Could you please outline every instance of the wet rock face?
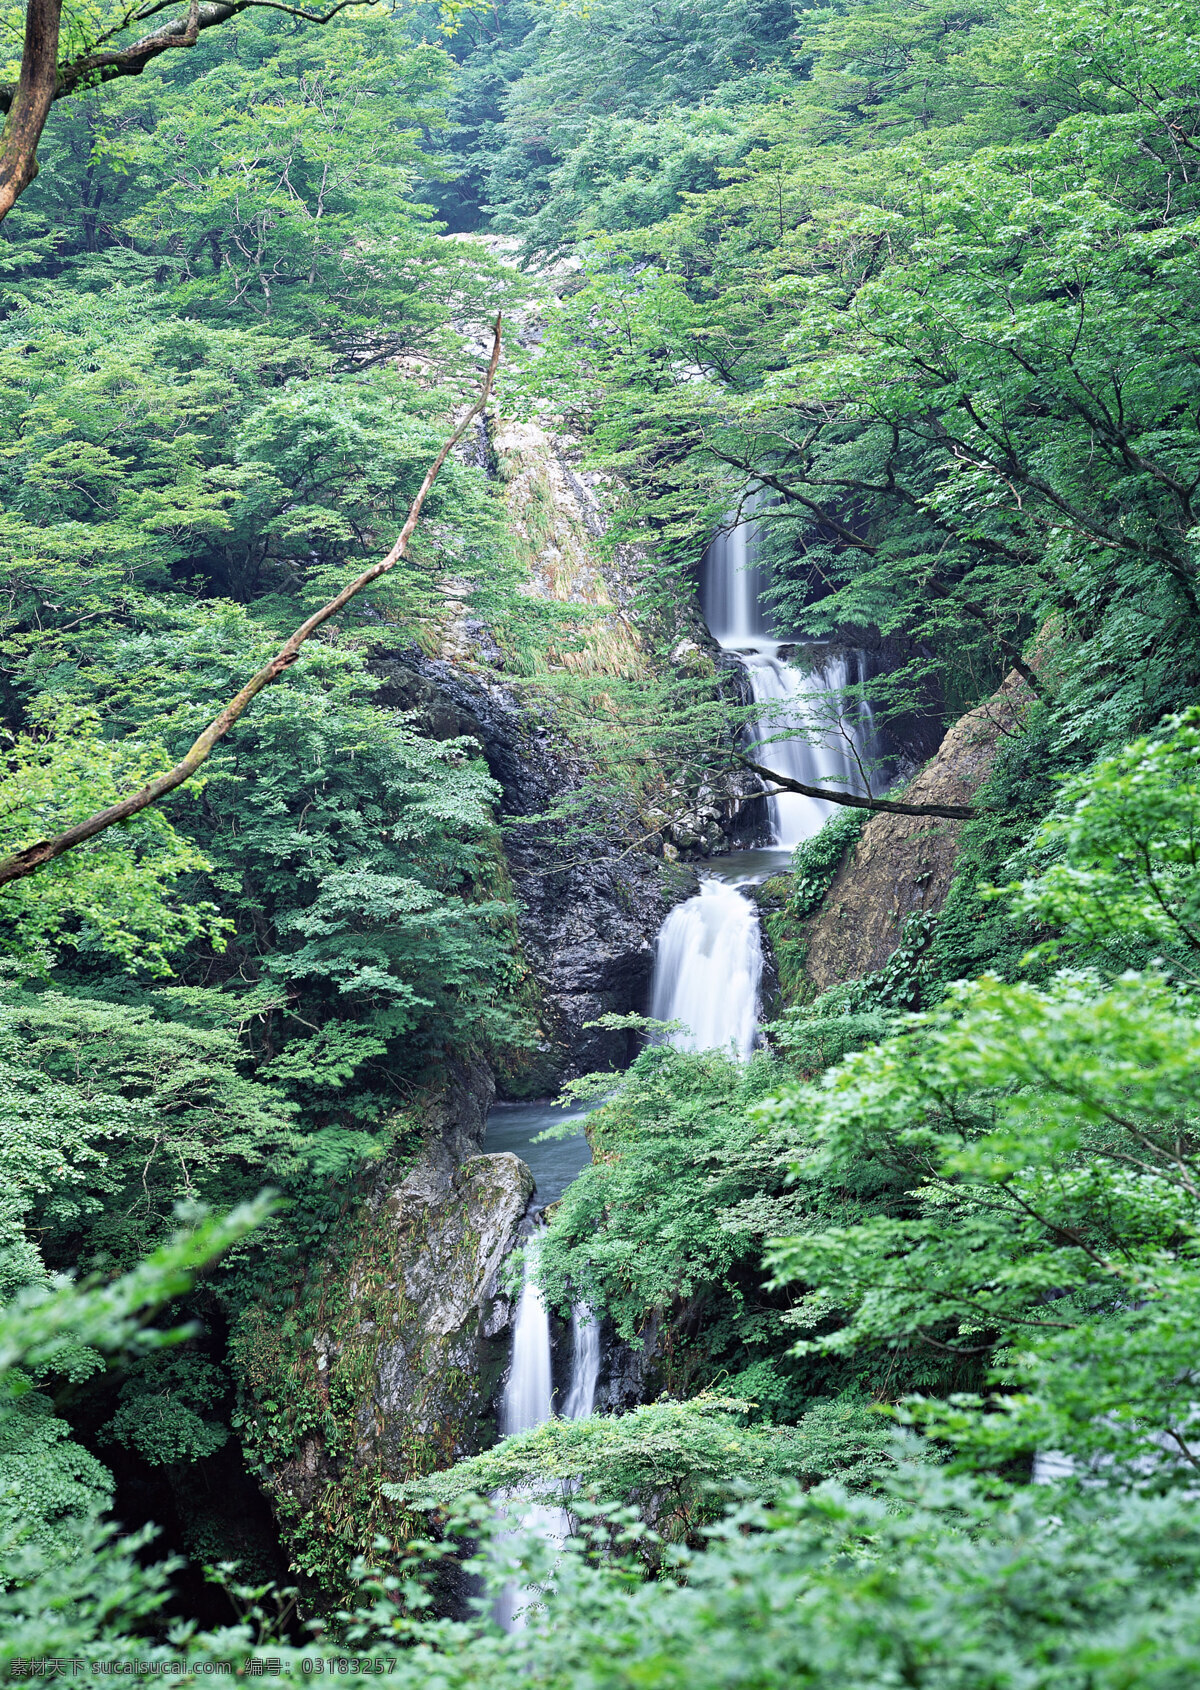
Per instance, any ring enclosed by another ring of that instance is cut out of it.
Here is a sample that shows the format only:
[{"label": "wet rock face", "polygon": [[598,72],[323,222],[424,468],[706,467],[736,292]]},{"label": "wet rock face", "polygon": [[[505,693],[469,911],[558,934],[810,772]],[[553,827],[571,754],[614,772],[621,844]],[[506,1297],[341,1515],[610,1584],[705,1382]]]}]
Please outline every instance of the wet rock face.
[{"label": "wet rock face", "polygon": [[662,1384],[663,1323],[659,1311],[652,1311],[642,1331],[639,1348],[617,1337],[606,1319],[602,1329],[601,1365],[596,1388],[594,1410],[598,1413],[620,1414],[629,1412],[641,1404],[653,1400]]},{"label": "wet rock face", "polygon": [[425,1103],[426,1136],[417,1160],[405,1168],[383,1168],[315,1277],[309,1309],[326,1314],[300,1353],[279,1351],[282,1373],[265,1366],[273,1334],[261,1333],[246,1388],[261,1405],[251,1410],[251,1422],[287,1395],[310,1430],[285,1460],[263,1451],[266,1487],[286,1532],[303,1537],[334,1528],[328,1514],[340,1486],[365,1487],[374,1498],[380,1481],[404,1482],[485,1447],[496,1439],[494,1404],[508,1358],[511,1305],[501,1274],[533,1192],[533,1177],[524,1162],[512,1154],[487,1155],[481,1147],[494,1086],[486,1068],[463,1065]]},{"label": "wet rock face", "polygon": [[359,1409],[364,1432],[377,1425],[386,1466],[405,1469],[415,1444],[423,1443],[444,1459],[457,1459],[491,1441],[496,1431],[490,1420],[498,1380],[507,1361],[511,1304],[501,1285],[501,1268],[513,1246],[533,1188],[531,1171],[515,1155],[477,1155],[447,1167],[437,1156],[424,1159],[382,1201],[385,1223],[395,1231],[398,1257],[397,1302],[390,1332],[380,1331],[374,1396]]},{"label": "wet rock face", "polygon": [[525,954],[544,994],[545,1062],[533,1072],[530,1094],[551,1092],[561,1079],[592,1070],[624,1067],[635,1053],[634,1035],[585,1027],[606,1012],[626,1013],[646,1009],[657,934],[671,906],[695,891],[694,873],[682,865],[675,867],[631,846],[625,832],[598,824],[595,834],[576,829],[565,839],[555,825],[535,820],[564,791],[579,786],[585,771],[547,721],[541,719],[500,682],[463,674],[448,663],[405,652],[374,665],[385,684],[376,698],[384,705],[418,712],[417,725],[437,739],[467,734],[476,740],[503,794],[500,805],[506,856],[518,904],[518,922]]}]

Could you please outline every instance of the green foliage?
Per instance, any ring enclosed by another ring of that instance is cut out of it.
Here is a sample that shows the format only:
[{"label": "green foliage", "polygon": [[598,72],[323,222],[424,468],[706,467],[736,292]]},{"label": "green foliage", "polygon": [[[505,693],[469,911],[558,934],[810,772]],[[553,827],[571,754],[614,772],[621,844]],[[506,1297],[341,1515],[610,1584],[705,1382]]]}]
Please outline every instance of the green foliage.
[{"label": "green foliage", "polygon": [[[212,902],[180,899],[179,878],[209,868],[206,858],[174,830],[160,811],[152,808],[125,827],[108,832],[4,890],[0,946],[22,973],[43,973],[64,941],[81,954],[98,953],[152,974],[171,974],[168,956],[202,934],[219,950],[224,947],[223,925]],[[53,711],[44,703],[31,733],[8,736],[6,764],[0,783],[0,813],[4,818],[0,849],[4,856],[56,835],[137,790],[164,762],[159,748],[128,740],[116,746],[103,742],[96,713],[70,708]]]},{"label": "green foliage", "polygon": [[[508,907],[484,891],[498,880],[491,806],[497,790],[468,742],[427,740],[370,702],[376,685],[358,654],[317,646],[211,759],[203,793],[179,793],[167,808],[173,824],[203,847],[186,884],[196,906],[215,905],[230,936],[218,963],[208,946],[194,945],[176,965],[189,987],[224,980],[244,1001],[226,1012],[240,1021],[249,1057],[305,1111],[309,1123],[380,1126],[398,1105],[396,1074],[415,1077],[454,1040],[483,1052],[523,1038],[522,1022],[510,1005],[524,968],[518,961]],[[239,683],[272,649],[260,625],[229,605],[163,615],[155,632],[89,636],[91,660],[70,682],[103,708],[112,730],[136,742],[152,722],[171,757],[181,753]],[[99,971],[85,949],[75,948],[74,977],[94,988]]]},{"label": "green foliage", "polygon": [[[807,1281],[808,1303],[789,1318],[812,1325],[841,1310],[836,1330],[807,1344],[843,1352],[860,1344],[934,1348],[965,1356],[1006,1345],[1010,1380],[1030,1364],[1045,1377],[1047,1400],[1029,1411],[1041,1424],[1081,1412],[1083,1424],[1059,1425],[1066,1447],[1103,1450],[1136,1473],[1152,1428],[1180,1441],[1161,1456],[1162,1467],[1191,1463],[1190,1332],[1181,1311],[1194,1304],[1194,1175],[1188,1134],[1198,1037],[1194,1016],[1159,979],[1128,974],[1106,987],[1086,976],[1062,976],[1044,989],[984,979],[953,994],[945,1007],[877,1049],[851,1056],[819,1085],[768,1106],[774,1124],[786,1117],[809,1143],[798,1176],[827,1179],[871,1157],[906,1171],[912,1210],[773,1246],[775,1274]],[[1120,1385],[1105,1389],[1112,1350],[1125,1360]],[[1039,1439],[1025,1426],[1010,1433],[1015,1448],[1035,1448]],[[1135,1399],[1120,1408],[1112,1397],[1131,1388],[1134,1362],[1139,1369]],[[1024,1413],[1019,1401],[1007,1405],[1015,1427]]]},{"label": "green foliage", "polygon": [[[414,1564],[445,1562],[383,1492],[364,1416],[382,1323],[411,1339],[386,1240],[364,1220],[355,1169],[420,1137],[419,1090],[448,1057],[519,1049],[529,991],[508,905],[491,782],[469,740],[433,741],[379,707],[374,657],[437,648],[462,606],[484,608],[515,670],[532,679],[565,662],[552,730],[595,757],[595,777],[555,810],[631,834],[728,756],[733,720],[717,674],[624,656],[598,675],[582,612],[534,609],[515,589],[523,559],[482,470],[452,459],[405,565],[262,698],[194,789],[11,894],[2,942],[32,978],[0,1003],[1,1200],[0,1663],[19,1653],[162,1659],[167,1575],[98,1527],[107,1477],[50,1406],[116,1356],[130,1363],[104,1433],[129,1461],[181,1471],[227,1437],[220,1340],[169,1350],[141,1328],[151,1307],[202,1308],[192,1273],[240,1236],[248,1217],[163,1244],[178,1200],[232,1206],[271,1177],[293,1200],[204,1292],[233,1322],[241,1432],[264,1471],[296,1460],[318,1434],[341,1469],[322,1496],[277,1494],[301,1569],[347,1595],[341,1638],[392,1650],[396,1685],[849,1687],[930,1690],[1182,1690],[1197,1679],[1196,1119],[1196,556],[1196,8],[1069,0],[986,5],[515,3],[470,18],[449,148],[469,173],[454,187],[429,182],[452,64],[433,10],[349,16],[321,35],[254,11],[118,89],[60,103],[35,186],[5,226],[0,364],[0,656],[9,751],[2,806],[17,846],[108,800],[178,753],[303,612],[392,539],[467,376],[482,306],[518,289],[477,246],[432,238],[428,203],[487,213],[538,253],[589,243],[515,392],[578,425],[623,509],[609,540],[642,547],[646,644],[680,640],[679,583],[713,521],[755,487],[780,617],[815,636],[870,628],[889,656],[878,703],[896,718],[971,704],[1027,659],[1045,696],[1003,744],[937,928],[917,920],[884,970],[791,1011],[753,1063],[650,1047],[590,1120],[596,1160],[555,1209],[540,1262],[551,1303],[590,1302],[679,1394],[621,1418],[550,1424],[453,1468],[428,1489],[484,1547],[493,1589],[519,1556],[542,1594],[523,1631],[432,1619]],[[542,1486],[571,1499],[579,1530],[565,1546],[497,1544],[469,1490]],[[846,817],[803,848],[776,924],[812,914],[859,825]],[[170,1646],[238,1664],[276,1627],[268,1591],[247,1591],[245,1620],[218,1637],[176,1629]],[[914,1468],[893,1472],[874,1398],[935,1436]],[[406,1472],[424,1476],[455,1453],[445,1427],[397,1429]],[[398,1579],[354,1595],[355,1559],[378,1527]],[[52,1276],[74,1262],[120,1276],[82,1289]],[[1063,1456],[1055,1488],[1026,1483],[1034,1455]],[[313,1334],[338,1327],[337,1363],[318,1370]]]},{"label": "green foliage", "polygon": [[112,1502],[112,1479],[102,1464],[70,1438],[67,1424],[55,1416],[52,1402],[40,1392],[29,1391],[0,1412],[0,1543],[9,1557],[17,1544],[31,1546],[45,1553],[70,1556],[77,1548],[79,1527],[96,1519]]},{"label": "green foliage", "polygon": [[837,1064],[847,1053],[886,1037],[894,1018],[879,1007],[854,1008],[851,994],[835,988],[808,1005],[794,1006],[786,1010],[771,1030],[772,1044],[782,1052],[790,1065],[807,1078]]},{"label": "green foliage", "polygon": [[1200,942],[1200,861],[1196,853],[1200,815],[1200,710],[1194,707],[1183,716],[1166,720],[1155,737],[1140,739],[1066,784],[1054,813],[1042,824],[1027,855],[1056,858],[1040,875],[1022,881],[1014,903],[1020,913],[1060,932],[1064,941],[1098,958],[1112,950],[1142,952],[1155,948],[1194,975],[1193,955]]},{"label": "green foliage", "polygon": [[5,1243],[14,1244],[28,1225],[48,1239],[47,1255],[54,1264],[130,1264],[160,1240],[181,1200],[226,1207],[296,1167],[297,1135],[279,1093],[246,1077],[244,1054],[233,1029],[189,1024],[173,992],[154,995],[148,1004],[129,1005],[69,997],[57,992],[11,990],[0,997],[0,1084],[6,1129],[0,1159]]},{"label": "green foliage", "polygon": [[[598,460],[627,478],[627,533],[652,531],[681,553],[695,547],[716,514],[759,485],[778,495],[761,514],[782,620],[817,637],[873,625],[905,658],[872,688],[890,713],[926,710],[939,697],[952,712],[983,697],[1035,636],[1064,746],[1095,755],[1191,697],[1197,633],[1189,494],[1197,457],[1192,411],[1185,253],[1198,210],[1190,191],[1178,195],[1162,137],[1195,128],[1194,67],[1175,41],[1187,38],[1193,8],[1180,4],[1167,31],[1148,12],[1096,7],[1084,25],[1074,0],[1047,6],[979,7],[968,18],[935,5],[864,4],[805,13],[798,27],[808,74],[757,116],[757,143],[720,186],[688,196],[681,209],[651,229],[629,227],[590,248],[584,281],[554,325],[548,373],[590,434]],[[550,64],[526,75],[531,88],[558,73]]]},{"label": "green foliage", "polygon": [[815,911],[823,900],[847,853],[856,844],[866,820],[866,812],[841,807],[829,817],[817,833],[797,846],[791,862],[787,914],[794,921],[800,921]]},{"label": "green foliage", "polygon": [[[811,1684],[872,1690],[889,1676],[927,1690],[970,1682],[998,1689],[1022,1677],[1032,1685],[1087,1683],[1099,1690],[1125,1690],[1135,1682],[1182,1690],[1197,1666],[1194,1588],[1200,1549],[1187,1496],[1107,1498],[1095,1486],[1055,1497],[1052,1516],[1033,1506],[1045,1493],[984,1487],[926,1470],[900,1477],[888,1498],[854,1497],[832,1483],[781,1498],[773,1510],[747,1506],[710,1534],[703,1552],[672,1546],[657,1581],[638,1577],[647,1541],[609,1514],[590,1519],[559,1551],[526,1542],[478,1563],[495,1589],[515,1554],[545,1594],[518,1634],[501,1638],[486,1618],[466,1625],[405,1612],[394,1597],[421,1603],[421,1579],[367,1589],[341,1620],[344,1644],[391,1659],[382,1681],[408,1690],[435,1681],[463,1690],[500,1671],[512,1685],[577,1690],[588,1684],[679,1686],[693,1682],[698,1659],[713,1685],[778,1684],[804,1676]],[[92,1528],[77,1540],[89,1554],[52,1560],[27,1548],[7,1554],[0,1662],[52,1651],[104,1662],[136,1649],[149,1662],[186,1653],[194,1671],[221,1657],[242,1665],[268,1641],[271,1653],[292,1665],[303,1651],[272,1639],[269,1591],[245,1591],[246,1623],[214,1632],[176,1633],[168,1646],[144,1635],[165,1601],[165,1568],[139,1568],[132,1544],[114,1544]],[[91,1340],[105,1326],[112,1344],[114,1303],[97,1319],[96,1293],[70,1292],[56,1322]],[[26,1323],[19,1344],[39,1346],[49,1307],[44,1303]],[[133,1311],[150,1289],[145,1273],[116,1302]],[[460,1525],[491,1541],[477,1509],[467,1509]],[[302,1646],[310,1659],[340,1650],[318,1641]],[[428,1569],[442,1558],[432,1547],[422,1552]]]},{"label": "green foliage", "polygon": [[[111,1478],[95,1459],[69,1438],[48,1397],[30,1389],[32,1375],[56,1374],[81,1348],[114,1359],[142,1358],[143,1376],[162,1386],[188,1378],[203,1396],[209,1388],[185,1355],[169,1348],[183,1333],[156,1332],[145,1324],[153,1312],[187,1292],[196,1274],[262,1222],[269,1206],[261,1201],[218,1221],[210,1220],[170,1240],[128,1273],[96,1287],[39,1284],[0,1306],[0,1670],[6,1678],[26,1678],[30,1660],[58,1656],[104,1667],[135,1658],[153,1672],[187,1671],[199,1677],[218,1672],[253,1671],[267,1645],[296,1671],[302,1654],[325,1661],[338,1648],[316,1637],[297,1650],[279,1632],[294,1607],[286,1594],[236,1585],[227,1566],[221,1578],[234,1602],[234,1622],[211,1629],[172,1617],[172,1576],[178,1561],[147,1561],[152,1529],[122,1538],[99,1518],[111,1499]],[[405,1618],[376,1583],[374,1604],[346,1617],[357,1642],[367,1633],[377,1647],[388,1616],[394,1640]],[[350,1679],[376,1682],[376,1660]]]},{"label": "green foliage", "polygon": [[509,2],[479,32],[479,47],[466,63],[450,156],[467,167],[472,193],[455,208],[464,222],[482,210],[495,228],[522,232],[530,249],[555,251],[584,228],[623,228],[673,210],[683,193],[713,184],[722,166],[745,148],[743,109],[787,86],[795,10],[789,0],[760,0],[735,7],[718,0],[689,5],[673,3],[649,12],[625,0],[553,5]]},{"label": "green foliage", "polygon": [[654,1565],[661,1562],[661,1543],[687,1542],[699,1548],[704,1526],[720,1516],[735,1496],[770,1499],[797,1477],[812,1485],[832,1475],[849,1484],[875,1484],[888,1461],[894,1436],[871,1404],[852,1399],[818,1405],[794,1426],[744,1425],[744,1415],[756,1405],[703,1392],[686,1402],[664,1400],[636,1408],[624,1416],[550,1421],[535,1430],[506,1438],[497,1447],[416,1485],[383,1488],[409,1500],[444,1507],[473,1492],[535,1497],[570,1509],[581,1499],[636,1508],[655,1536],[650,1549]]},{"label": "green foliage", "polygon": [[792,1298],[764,1291],[760,1258],[765,1238],[789,1228],[849,1224],[904,1193],[899,1171],[868,1160],[813,1190],[789,1191],[785,1173],[791,1139],[788,1131],[765,1130],[755,1119],[758,1104],[786,1077],[778,1061],[761,1054],[744,1066],[717,1052],[690,1053],[652,1044],[617,1082],[603,1077],[609,1100],[588,1117],[594,1159],[556,1204],[539,1256],[539,1276],[551,1304],[564,1309],[579,1300],[610,1316],[621,1339],[649,1348],[650,1373],[675,1395],[710,1388],[755,1400],[757,1417],[780,1422],[848,1389],[875,1391],[904,1379],[913,1389],[939,1383],[942,1370],[915,1357],[898,1371],[892,1360],[810,1362],[802,1369],[788,1359]]},{"label": "green foliage", "polygon": [[[448,394],[433,394],[386,367],[337,373],[332,356],[309,339],[255,326],[160,316],[146,284],[105,296],[27,303],[3,324],[0,400],[8,424],[0,469],[9,629],[38,635],[9,650],[33,646],[34,674],[61,658],[53,630],[83,626],[85,635],[121,613],[153,627],[156,595],[176,593],[184,581],[235,600],[264,599],[269,623],[287,628],[391,545],[441,439]],[[395,644],[396,627],[380,628],[380,613],[418,639],[438,624],[430,578],[448,570],[469,578],[487,571],[493,596],[510,568],[497,505],[478,470],[451,460],[440,476],[410,556],[372,595],[375,633]]]},{"label": "green foliage", "polygon": [[[982,1690],[1003,1690],[1011,1684],[1088,1686],[1088,1690],[1183,1690],[1198,1667],[1194,1582],[1198,1551],[1193,1515],[1183,1498],[1126,1501],[1108,1511],[1086,1498],[1056,1500],[1052,1518],[1038,1512],[1028,1495],[992,1499],[981,1489],[922,1474],[890,1501],[850,1497],[833,1485],[788,1500],[772,1512],[748,1509],[728,1522],[700,1555],[682,1556],[673,1577],[632,1587],[625,1568],[588,1567],[582,1550],[560,1556],[552,1598],[532,1618],[510,1681],[573,1690],[598,1682],[617,1690],[685,1690],[702,1664],[706,1682],[720,1687],[807,1684],[818,1690],[873,1690],[890,1683],[939,1690],[970,1684]],[[486,1658],[482,1651],[441,1669],[460,1673],[447,1681],[468,1686]],[[544,1556],[526,1561],[541,1583],[549,1573]]]},{"label": "green foliage", "polygon": [[437,246],[413,187],[431,169],[423,139],[442,123],[450,58],[420,22],[361,9],[313,31],[266,10],[250,10],[221,30],[204,34],[187,54],[165,57],[136,80],[62,102],[40,150],[41,173],[12,216],[22,255],[6,265],[19,295],[54,296],[40,278],[68,275],[74,287],[91,292],[149,282],[162,305],[182,319],[268,321],[284,332],[311,334],[360,355],[417,348],[447,356],[446,316],[475,314],[496,271],[480,249],[450,252]]},{"label": "green foliage", "polygon": [[[552,1301],[561,1307],[580,1300],[610,1312],[622,1337],[634,1337],[649,1310],[679,1299],[700,1298],[717,1287],[731,1293],[737,1263],[750,1251],[767,1213],[776,1213],[781,1180],[780,1147],[747,1122],[747,1105],[765,1092],[776,1075],[768,1058],[758,1058],[746,1069],[722,1053],[684,1053],[664,1044],[645,1049],[587,1121],[595,1159],[569,1188],[556,1208],[540,1258],[540,1274]],[[744,1199],[747,1212],[738,1218],[730,1212]],[[750,1193],[755,1193],[763,1214],[757,1212]]]},{"label": "green foliage", "polygon": [[222,1446],[229,1436],[228,1427],[203,1415],[221,1402],[228,1389],[228,1382],[205,1357],[183,1349],[153,1354],[140,1363],[121,1386],[120,1405],[102,1435],[104,1442],[114,1442],[136,1451],[152,1466],[201,1460]]}]

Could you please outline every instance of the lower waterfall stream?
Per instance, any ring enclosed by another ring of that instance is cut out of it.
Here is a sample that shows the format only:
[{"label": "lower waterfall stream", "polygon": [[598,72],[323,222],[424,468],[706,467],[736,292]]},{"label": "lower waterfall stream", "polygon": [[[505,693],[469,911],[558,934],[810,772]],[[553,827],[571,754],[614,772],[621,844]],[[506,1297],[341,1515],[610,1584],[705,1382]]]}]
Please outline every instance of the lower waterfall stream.
[{"label": "lower waterfall stream", "polygon": [[[488,1115],[487,1144],[489,1152],[510,1151],[521,1156],[534,1175],[536,1204],[521,1229],[525,1249],[522,1288],[513,1313],[511,1362],[500,1406],[500,1429],[503,1437],[534,1429],[553,1417],[555,1397],[550,1316],[537,1280],[538,1243],[544,1206],[554,1201],[590,1160],[590,1149],[581,1124],[585,1113],[540,1104],[495,1105]],[[601,1360],[600,1323],[585,1305],[577,1305],[571,1313],[571,1377],[561,1412],[564,1418],[586,1418],[593,1410]],[[536,1531],[549,1540],[561,1542],[572,1526],[566,1509],[509,1496],[505,1500],[518,1502],[516,1513],[521,1529]],[[508,1584],[496,1602],[496,1618],[507,1631],[521,1628],[528,1600],[515,1583]],[[575,1119],[581,1123],[577,1134],[538,1143],[538,1136],[547,1129]]]}]

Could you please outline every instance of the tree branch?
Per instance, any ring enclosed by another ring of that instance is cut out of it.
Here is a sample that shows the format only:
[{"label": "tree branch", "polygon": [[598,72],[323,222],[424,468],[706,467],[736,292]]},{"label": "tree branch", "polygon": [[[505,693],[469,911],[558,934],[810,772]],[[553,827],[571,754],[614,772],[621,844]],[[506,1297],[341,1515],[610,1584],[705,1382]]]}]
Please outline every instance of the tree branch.
[{"label": "tree branch", "polygon": [[[956,820],[973,820],[979,813],[974,807],[932,804],[926,805],[914,805],[892,800],[866,797],[801,783],[765,767],[741,754],[735,754],[743,765],[764,779],[772,781],[784,790],[850,807],[876,812],[913,816],[933,816]],[[3,865],[0,863],[0,883],[3,877]]]},{"label": "tree branch", "polygon": [[55,94],[62,0],[28,0],[23,54],[17,87],[7,105],[8,115],[0,145],[0,221],[37,174],[37,146]]},{"label": "tree branch", "polygon": [[64,98],[83,88],[105,83],[120,77],[138,75],[153,59],[174,48],[193,46],[201,32],[219,25],[248,9],[273,9],[308,22],[324,24],[350,6],[365,4],[368,0],[337,0],[324,11],[311,11],[302,6],[286,4],[284,0],[208,0],[202,5],[192,0],[187,14],[171,21],[126,47],[90,52],[58,69],[54,99]]},{"label": "tree branch", "polygon": [[215,745],[230,731],[259,693],[295,662],[305,641],[365,588],[392,569],[406,552],[426,498],[447,456],[488,403],[501,351],[502,319],[497,315],[491,356],[480,395],[441,448],[426,474],[395,545],[383,560],[369,567],[301,625],[263,668],[258,671],[205,729],[182,760],[135,793],[51,839],[42,840],[0,860],[0,885],[21,879],[112,826],[128,820],[186,782],[207,759]]},{"label": "tree branch", "polygon": [[187,11],[126,47],[100,48],[115,35],[162,9],[157,3],[128,13],[113,27],[103,32],[90,50],[60,66],[58,62],[62,0],[27,0],[23,56],[17,85],[0,85],[0,112],[8,114],[0,144],[0,222],[37,175],[37,149],[52,103],[79,91],[122,77],[140,74],[147,64],[168,50],[193,46],[201,33],[252,7],[276,10],[309,22],[324,24],[349,6],[366,4],[369,0],[334,0],[325,10],[315,11],[279,0],[189,0]]}]

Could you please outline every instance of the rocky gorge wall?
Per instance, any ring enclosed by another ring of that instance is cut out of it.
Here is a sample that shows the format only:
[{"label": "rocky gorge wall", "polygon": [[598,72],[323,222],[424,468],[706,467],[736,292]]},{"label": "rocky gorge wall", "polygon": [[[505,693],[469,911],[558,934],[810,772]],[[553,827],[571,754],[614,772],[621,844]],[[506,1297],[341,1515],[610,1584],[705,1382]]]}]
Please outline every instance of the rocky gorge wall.
[{"label": "rocky gorge wall", "polygon": [[242,1440],[278,1519],[293,1570],[307,1575],[328,1594],[341,1588],[350,1564],[380,1534],[398,1545],[411,1528],[403,1509],[384,1498],[380,1484],[410,1480],[488,1445],[496,1436],[495,1403],[508,1358],[511,1303],[502,1274],[533,1192],[533,1175],[517,1156],[484,1154],[485,1121],[495,1088],[486,1067],[456,1066],[416,1104],[419,1146],[388,1161],[351,1191],[324,1247],[278,1304],[246,1309],[232,1343],[243,1395]]},{"label": "rocky gorge wall", "polygon": [[[867,822],[853,848],[847,852],[819,909],[801,925],[797,938],[804,948],[803,973],[814,993],[880,971],[900,945],[907,920],[914,915],[935,916],[944,906],[953,879],[964,822],[940,817],[914,817],[876,813]],[[903,791],[906,802],[968,806],[991,774],[1002,738],[1017,730],[1033,696],[1015,673],[1008,676],[997,692],[949,727],[935,753]]]}]

